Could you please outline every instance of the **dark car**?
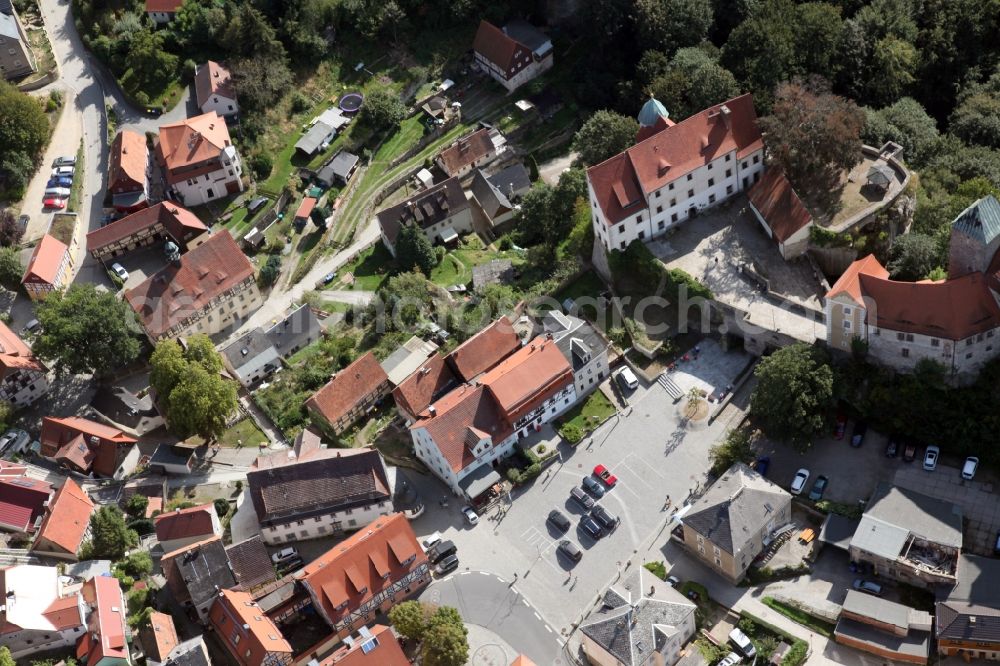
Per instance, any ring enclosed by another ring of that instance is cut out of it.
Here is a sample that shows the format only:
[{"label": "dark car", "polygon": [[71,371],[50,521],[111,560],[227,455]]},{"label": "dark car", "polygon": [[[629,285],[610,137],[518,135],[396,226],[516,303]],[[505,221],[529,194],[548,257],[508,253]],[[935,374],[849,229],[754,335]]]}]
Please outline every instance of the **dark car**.
[{"label": "dark car", "polygon": [[602,506],[596,505],[591,511],[591,517],[610,533],[612,531],[617,527],[620,522],[620,518],[614,515]]},{"label": "dark car", "polygon": [[605,488],[602,484],[592,477],[588,476],[583,478],[581,483],[583,487],[598,498],[605,496]]},{"label": "dark car", "polygon": [[770,456],[763,456],[756,460],[755,468],[758,474],[762,476],[766,476],[770,463]]},{"label": "dark car", "polygon": [[816,479],[812,488],[809,493],[808,498],[813,501],[817,501],[821,500],[826,488],[828,484],[828,478],[823,475],[819,475]]},{"label": "dark car", "polygon": [[546,520],[561,532],[566,532],[571,526],[570,520],[558,510],[551,510]]},{"label": "dark car", "polygon": [[592,538],[596,540],[601,538],[604,534],[602,527],[592,518],[588,516],[585,516],[580,519],[579,527]]},{"label": "dark car", "polygon": [[452,554],[442,559],[437,565],[435,570],[440,575],[456,569],[459,565],[459,561],[456,554]]},{"label": "dark car", "polygon": [[864,440],[865,435],[867,431],[867,424],[862,421],[856,422],[852,432],[850,445],[856,448],[861,446]]},{"label": "dark car", "polygon": [[885,452],[886,457],[890,458],[894,458],[898,456],[900,447],[900,442],[897,436],[891,435],[888,440]]},{"label": "dark car", "polygon": [[436,564],[445,558],[456,553],[457,549],[454,543],[450,541],[444,541],[437,544],[427,551],[428,558],[431,564]]},{"label": "dark car", "polygon": [[64,187],[72,187],[72,179],[63,177],[53,177],[47,182],[46,186],[47,188]]},{"label": "dark car", "polygon": [[323,285],[327,285],[334,281],[337,275],[337,272],[332,272],[325,275],[323,279]]},{"label": "dark car", "polygon": [[249,212],[253,214],[270,200],[266,197],[258,197],[249,202],[247,207]]},{"label": "dark car", "polygon": [[902,458],[904,462],[911,462],[915,460],[916,450],[916,445],[911,442],[907,442],[904,448],[903,456]]},{"label": "dark car", "polygon": [[594,499],[579,487],[573,487],[570,492],[570,496],[574,500],[587,511],[589,511],[594,507],[595,503]]},{"label": "dark car", "polygon": [[577,545],[568,540],[560,541],[557,549],[559,554],[564,556],[574,562],[579,562],[582,558],[583,553],[582,552]]}]

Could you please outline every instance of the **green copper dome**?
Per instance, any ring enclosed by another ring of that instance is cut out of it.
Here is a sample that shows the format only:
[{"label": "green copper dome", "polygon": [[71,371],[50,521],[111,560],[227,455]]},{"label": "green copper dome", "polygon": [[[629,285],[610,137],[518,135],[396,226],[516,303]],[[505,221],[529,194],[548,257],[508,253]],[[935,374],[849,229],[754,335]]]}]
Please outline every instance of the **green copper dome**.
[{"label": "green copper dome", "polygon": [[659,118],[669,118],[668,112],[662,104],[651,96],[645,103],[641,109],[637,118],[640,126],[647,127],[655,125]]}]

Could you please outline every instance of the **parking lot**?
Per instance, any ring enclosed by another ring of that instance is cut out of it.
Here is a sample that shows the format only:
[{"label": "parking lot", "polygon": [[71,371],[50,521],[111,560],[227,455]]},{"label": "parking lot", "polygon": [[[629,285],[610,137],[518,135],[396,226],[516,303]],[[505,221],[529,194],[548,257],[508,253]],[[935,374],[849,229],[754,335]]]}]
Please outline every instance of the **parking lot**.
[{"label": "parking lot", "polygon": [[[630,409],[611,419],[576,447],[560,445],[560,460],[532,484],[514,491],[511,503],[481,517],[478,526],[466,526],[453,500],[445,510],[428,500],[427,512],[413,523],[419,537],[438,530],[458,545],[459,571],[474,570],[489,571],[515,581],[531,603],[558,629],[565,630],[581,617],[636,552],[643,552],[654,541],[667,539],[665,527],[670,514],[664,503],[669,494],[675,507],[705,483],[709,449],[724,433],[724,423],[688,422],[682,418],[683,401],[675,405],[661,385],[641,386],[629,397]],[[618,479],[618,483],[598,502],[622,521],[610,535],[594,541],[577,527],[584,511],[568,494],[599,464],[605,464]],[[723,353],[714,343],[703,347],[700,361],[713,368],[713,381],[731,381],[750,359],[742,352]],[[559,540],[567,539],[579,545],[584,557],[576,564],[556,554]],[[432,498],[444,494],[444,487],[435,479],[423,477],[413,479],[423,497]],[[557,509],[570,518],[572,525],[565,535],[545,522],[550,510]],[[694,363],[686,370],[699,372]]]}]

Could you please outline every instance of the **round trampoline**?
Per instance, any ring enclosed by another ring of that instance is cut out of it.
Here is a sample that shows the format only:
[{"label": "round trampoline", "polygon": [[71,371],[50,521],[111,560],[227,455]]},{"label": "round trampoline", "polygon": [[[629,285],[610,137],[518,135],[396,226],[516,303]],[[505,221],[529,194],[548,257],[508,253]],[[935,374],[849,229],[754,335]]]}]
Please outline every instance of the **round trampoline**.
[{"label": "round trampoline", "polygon": [[362,94],[355,92],[351,92],[343,95],[339,101],[339,108],[346,113],[354,113],[358,111],[362,105],[363,99]]}]

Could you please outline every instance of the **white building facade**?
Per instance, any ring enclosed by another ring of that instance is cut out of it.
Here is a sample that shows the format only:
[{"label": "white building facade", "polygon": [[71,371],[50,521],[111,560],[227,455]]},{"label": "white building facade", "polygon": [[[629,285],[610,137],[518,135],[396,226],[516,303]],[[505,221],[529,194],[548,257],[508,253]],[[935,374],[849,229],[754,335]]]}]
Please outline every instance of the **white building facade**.
[{"label": "white building facade", "polygon": [[197,206],[230,194],[243,191],[241,159],[235,146],[229,145],[220,153],[218,162],[219,166],[215,170],[187,179],[179,180],[173,184],[173,188],[186,206]]},{"label": "white building facade", "polygon": [[394,512],[393,503],[388,499],[363,506],[334,511],[320,515],[261,527],[261,537],[267,545],[276,545],[317,538],[334,536],[360,529],[380,517]]}]

